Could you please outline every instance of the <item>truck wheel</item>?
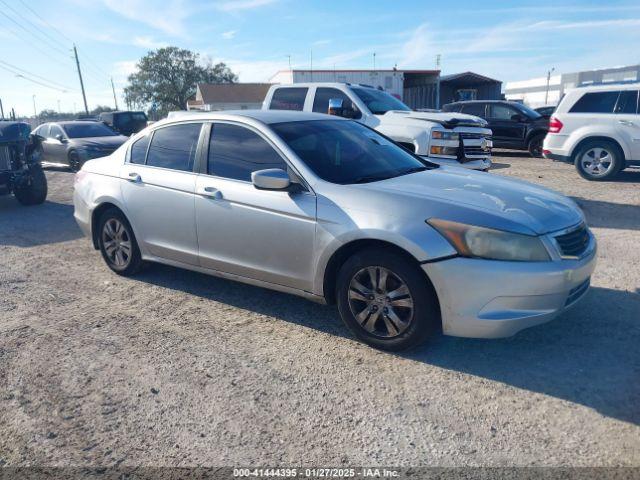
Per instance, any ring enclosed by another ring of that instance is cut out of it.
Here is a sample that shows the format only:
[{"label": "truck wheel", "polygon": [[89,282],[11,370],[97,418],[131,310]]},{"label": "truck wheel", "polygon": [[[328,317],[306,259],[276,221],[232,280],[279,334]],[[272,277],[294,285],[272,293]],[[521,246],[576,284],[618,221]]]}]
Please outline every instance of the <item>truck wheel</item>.
[{"label": "truck wheel", "polygon": [[542,151],[543,149],[542,147],[545,136],[545,134],[537,134],[532,137],[529,141],[528,146],[528,150],[531,156],[537,158],[541,158],[543,155]]},{"label": "truck wheel", "polygon": [[35,164],[29,167],[30,177],[26,185],[14,189],[14,194],[17,200],[23,205],[29,206],[41,204],[46,200],[48,189],[47,180],[42,168],[39,164]]},{"label": "truck wheel", "polygon": [[594,140],[587,142],[577,150],[574,156],[574,164],[580,176],[588,180],[595,181],[600,181],[609,180],[617,175],[625,166],[624,156],[617,145],[611,141],[603,140]]},{"label": "truck wheel", "polygon": [[338,274],[336,292],[338,307],[341,317],[351,331],[362,341],[376,348],[392,351],[402,350],[421,343],[435,331],[440,323],[439,307],[435,291],[427,278],[417,265],[398,253],[377,248],[372,248],[356,253],[344,263]]}]

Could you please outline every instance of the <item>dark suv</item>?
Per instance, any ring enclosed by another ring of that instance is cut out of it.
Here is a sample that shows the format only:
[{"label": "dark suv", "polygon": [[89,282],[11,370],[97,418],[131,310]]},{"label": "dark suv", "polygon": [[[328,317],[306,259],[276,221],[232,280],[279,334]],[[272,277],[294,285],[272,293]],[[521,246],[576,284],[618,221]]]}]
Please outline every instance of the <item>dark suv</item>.
[{"label": "dark suv", "polygon": [[462,101],[444,105],[442,110],[448,112],[458,112],[477,116],[486,119],[493,134],[493,147],[526,150],[534,157],[542,157],[542,143],[548,131],[549,119],[544,117],[537,112],[520,103],[505,101]]},{"label": "dark suv", "polygon": [[104,112],[99,115],[100,120],[122,135],[129,136],[142,130],[147,126],[148,119],[146,114],[141,111],[115,111],[113,112]]}]

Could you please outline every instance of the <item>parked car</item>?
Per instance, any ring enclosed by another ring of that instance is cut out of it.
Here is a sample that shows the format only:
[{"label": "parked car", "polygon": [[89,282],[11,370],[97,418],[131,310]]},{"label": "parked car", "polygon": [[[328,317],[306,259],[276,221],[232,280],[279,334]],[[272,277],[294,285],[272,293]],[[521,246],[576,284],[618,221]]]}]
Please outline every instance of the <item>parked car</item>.
[{"label": "parked car", "polygon": [[109,155],[127,140],[128,138],[119,134],[101,122],[87,121],[79,121],[67,121],[47,123],[41,125],[33,132],[45,139],[42,144],[43,161],[50,164],[61,164],[69,167],[74,171],[78,171],[86,160]]},{"label": "parked car", "polygon": [[36,135],[31,134],[31,128],[28,123],[12,121],[0,121],[0,196],[13,193],[17,200],[24,205],[35,205],[43,203],[46,199],[47,193],[47,182],[46,177],[40,165],[39,146],[42,139]]},{"label": "parked car", "polygon": [[414,345],[441,328],[445,334],[472,337],[502,337],[547,321],[575,303],[587,291],[596,260],[596,243],[577,204],[564,196],[527,183],[448,166],[439,166],[411,153],[374,130],[350,120],[311,113],[248,110],[235,112],[212,112],[159,122],[137,135],[109,157],[87,162],[76,177],[74,196],[75,218],[111,270],[123,276],[133,275],[145,261],[155,261],[299,295],[321,302],[337,303],[342,318],[360,340],[382,349],[397,350]]},{"label": "parked car", "polygon": [[294,85],[275,85],[270,88],[263,103],[263,110],[290,110],[332,114],[355,120],[376,130],[391,138],[400,145],[432,162],[443,165],[454,165],[476,170],[488,170],[491,165],[491,150],[492,146],[491,133],[484,120],[474,116],[436,112],[419,112],[413,111],[398,99],[385,92],[369,86],[345,83],[299,83]]},{"label": "parked car", "polygon": [[129,136],[142,130],[147,126],[148,118],[144,112],[140,111],[115,111],[113,112],[104,112],[99,115],[100,120],[122,135]]},{"label": "parked car", "polygon": [[556,106],[542,106],[544,107],[540,107],[533,109],[537,112],[542,116],[546,118],[550,118],[556,108]]},{"label": "parked car", "polygon": [[640,165],[640,116],[639,99],[640,83],[623,85],[607,85],[579,88],[566,93],[550,120],[550,130],[544,142],[543,149],[545,157],[574,164],[579,174],[584,178],[590,180],[608,180],[616,176],[620,171],[629,166]]},{"label": "parked car", "polygon": [[542,157],[542,144],[548,129],[548,119],[523,104],[509,101],[480,101],[467,101],[451,103],[443,106],[443,111],[454,112],[460,112],[478,116],[487,120],[488,126],[493,131],[493,147],[523,150],[528,150],[532,157]]}]

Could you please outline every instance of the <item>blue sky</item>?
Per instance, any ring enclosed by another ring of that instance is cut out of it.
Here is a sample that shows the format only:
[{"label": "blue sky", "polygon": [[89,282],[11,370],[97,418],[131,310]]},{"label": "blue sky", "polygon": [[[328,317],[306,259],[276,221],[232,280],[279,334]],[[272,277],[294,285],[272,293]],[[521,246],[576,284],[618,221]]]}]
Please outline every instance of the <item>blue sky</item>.
[{"label": "blue sky", "polygon": [[[0,0],[0,95],[6,111],[14,106],[19,114],[33,115],[33,94],[38,112],[45,108],[68,110],[83,107],[77,77],[70,51],[72,41],[77,44],[84,73],[89,107],[113,103],[109,79],[113,76],[119,96],[137,60],[149,50],[166,45],[174,45],[196,51],[214,61],[224,61],[245,81],[267,81],[276,71],[288,68],[288,54],[294,68],[308,68],[312,49],[314,68],[371,68],[375,51],[377,68],[435,68],[435,55],[440,54],[443,74],[470,70],[505,81],[521,80],[544,75],[552,66],[559,72],[640,63],[640,3],[633,1],[483,1],[432,2],[423,0],[370,1],[236,0],[58,0],[54,2],[37,0]],[[37,12],[41,18],[31,14],[25,5]],[[27,76],[49,87],[27,80]],[[49,88],[53,82],[60,90]]]}]

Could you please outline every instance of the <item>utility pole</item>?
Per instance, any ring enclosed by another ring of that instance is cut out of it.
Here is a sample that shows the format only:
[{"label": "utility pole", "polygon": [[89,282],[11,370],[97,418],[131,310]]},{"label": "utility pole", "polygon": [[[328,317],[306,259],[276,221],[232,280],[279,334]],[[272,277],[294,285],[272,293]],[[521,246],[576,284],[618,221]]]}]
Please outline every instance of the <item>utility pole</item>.
[{"label": "utility pole", "polygon": [[38,119],[37,118],[37,113],[36,104],[35,100],[36,96],[34,93],[32,96],[33,104],[34,114],[34,118]]},{"label": "utility pole", "polygon": [[545,101],[545,107],[548,103],[548,96],[550,84],[550,78],[551,74],[555,69],[556,68],[552,68],[552,69],[548,71],[547,76],[546,86]]},{"label": "utility pole", "polygon": [[373,52],[373,70],[375,73],[376,69],[376,52]]},{"label": "utility pole", "polygon": [[310,53],[310,77],[311,77],[310,81],[313,81],[313,52],[311,48]]},{"label": "utility pole", "polygon": [[83,81],[77,51],[75,44],[74,43],[73,48],[74,54],[78,73],[81,89],[85,108],[85,112],[87,115],[89,114],[85,91]]},{"label": "utility pole", "polygon": [[441,58],[441,54],[437,54],[436,56],[435,67],[436,65],[436,70],[438,70],[438,76],[436,86],[436,102],[435,108],[438,109],[440,108],[440,76]]},{"label": "utility pole", "polygon": [[290,73],[292,71],[291,60],[291,55],[289,54],[287,55],[286,55],[288,59],[288,64]]},{"label": "utility pole", "polygon": [[58,98],[57,102],[58,110],[58,114],[62,113],[61,112],[60,101]]},{"label": "utility pole", "polygon": [[0,119],[4,120],[4,113],[2,101],[0,98]]},{"label": "utility pole", "polygon": [[118,108],[117,98],[116,96],[114,84],[112,76],[111,78],[111,83],[113,94],[115,106],[115,109],[117,112]]}]

